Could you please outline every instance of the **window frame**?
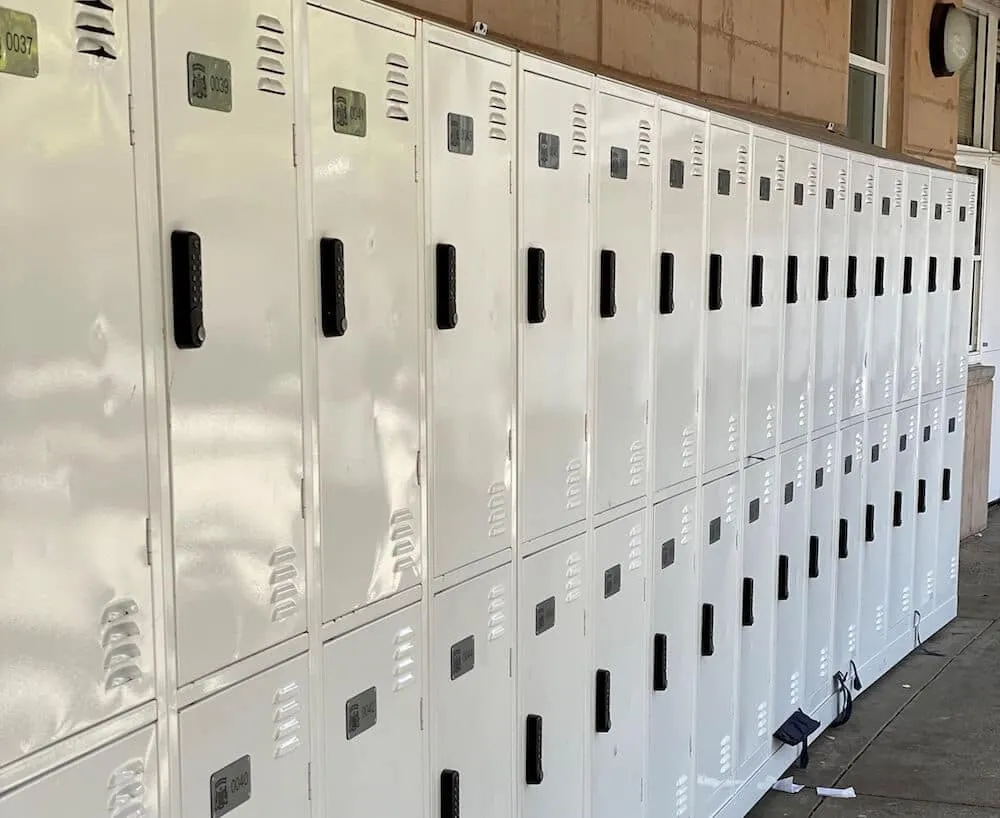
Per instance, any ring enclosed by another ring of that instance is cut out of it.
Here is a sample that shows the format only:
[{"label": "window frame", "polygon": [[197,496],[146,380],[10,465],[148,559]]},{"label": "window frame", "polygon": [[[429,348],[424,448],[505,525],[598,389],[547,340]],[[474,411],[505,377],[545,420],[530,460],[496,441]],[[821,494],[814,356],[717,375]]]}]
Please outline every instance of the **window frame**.
[{"label": "window frame", "polygon": [[966,154],[978,152],[988,154],[997,148],[995,136],[996,93],[998,48],[998,28],[1000,21],[997,7],[982,0],[965,0],[962,10],[979,18],[978,37],[976,47],[976,58],[983,67],[976,78],[976,86],[974,90],[973,123],[973,144],[957,143],[957,152]]},{"label": "window frame", "polygon": [[962,173],[964,169],[975,169],[982,173],[982,186],[977,198],[976,208],[981,217],[980,230],[979,255],[972,255],[972,296],[970,300],[970,336],[975,337],[975,344],[968,344],[968,360],[970,364],[979,362],[982,351],[982,319],[985,272],[986,244],[986,212],[991,162],[989,153],[981,149],[968,149],[962,146],[956,156],[956,171]]},{"label": "window frame", "polygon": [[[887,95],[889,74],[891,42],[892,0],[852,0],[851,5],[852,15],[854,2],[864,1],[876,4],[881,36],[876,51],[882,55],[883,60],[873,60],[854,53],[849,48],[849,69],[854,68],[874,76],[875,80],[874,109],[873,113],[875,145],[879,147],[885,147],[887,135],[888,112]],[[848,110],[851,103],[848,99]]]}]

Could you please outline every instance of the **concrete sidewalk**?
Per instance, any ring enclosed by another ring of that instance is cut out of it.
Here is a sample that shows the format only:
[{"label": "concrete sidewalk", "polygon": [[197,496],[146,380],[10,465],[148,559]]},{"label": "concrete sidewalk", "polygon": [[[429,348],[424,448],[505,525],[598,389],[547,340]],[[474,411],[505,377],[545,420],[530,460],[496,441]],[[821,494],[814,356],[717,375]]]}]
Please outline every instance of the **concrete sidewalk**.
[{"label": "concrete sidewalk", "polygon": [[924,645],[942,657],[913,653],[855,701],[853,717],[845,727],[824,732],[811,747],[808,769],[791,769],[797,783],[809,786],[854,787],[857,799],[820,799],[812,788],[795,795],[771,792],[750,812],[751,818],[994,818],[1000,817],[1000,509],[991,510],[988,531],[963,543],[960,551],[959,617]]}]

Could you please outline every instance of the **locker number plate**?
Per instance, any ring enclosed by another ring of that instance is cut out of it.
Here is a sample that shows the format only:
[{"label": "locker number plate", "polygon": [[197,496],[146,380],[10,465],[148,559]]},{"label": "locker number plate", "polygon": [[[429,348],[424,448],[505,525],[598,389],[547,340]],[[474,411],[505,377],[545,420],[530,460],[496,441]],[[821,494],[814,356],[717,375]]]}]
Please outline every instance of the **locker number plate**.
[{"label": "locker number plate", "polygon": [[474,636],[470,636],[452,645],[450,653],[450,676],[451,680],[455,680],[473,670],[475,663],[475,640]]},{"label": "locker number plate", "polygon": [[333,127],[335,132],[356,137],[365,137],[367,132],[367,116],[366,97],[364,93],[344,88],[333,87]]},{"label": "locker number plate", "polygon": [[535,630],[536,636],[542,634],[551,629],[555,626],[556,618],[556,598],[553,596],[537,604],[535,611]]},{"label": "locker number plate", "polygon": [[617,147],[612,147],[610,154],[610,174],[613,179],[628,179],[628,149]]},{"label": "locker number plate", "polygon": [[197,53],[189,52],[187,58],[188,99],[191,106],[228,113],[232,111],[232,74],[230,62],[223,59]]},{"label": "locker number plate", "polygon": [[447,146],[449,152],[465,155],[472,155],[474,150],[474,122],[472,117],[454,113],[449,113],[447,119]]},{"label": "locker number plate", "polygon": [[615,595],[621,591],[621,565],[618,564],[605,571],[604,578],[604,598],[608,598]]},{"label": "locker number plate", "polygon": [[350,699],[346,703],[346,739],[350,740],[376,725],[377,721],[377,689],[373,686]]},{"label": "locker number plate", "polygon": [[559,135],[543,132],[538,133],[538,164],[540,168],[558,170],[560,166],[560,139]]},{"label": "locker number plate", "polygon": [[230,764],[212,775],[210,781],[211,808],[210,812],[211,818],[220,818],[250,800],[251,794],[251,757],[247,755]]},{"label": "locker number plate", "polygon": [[39,73],[39,64],[37,22],[35,17],[26,13],[0,7],[0,72],[31,78],[37,77]]}]

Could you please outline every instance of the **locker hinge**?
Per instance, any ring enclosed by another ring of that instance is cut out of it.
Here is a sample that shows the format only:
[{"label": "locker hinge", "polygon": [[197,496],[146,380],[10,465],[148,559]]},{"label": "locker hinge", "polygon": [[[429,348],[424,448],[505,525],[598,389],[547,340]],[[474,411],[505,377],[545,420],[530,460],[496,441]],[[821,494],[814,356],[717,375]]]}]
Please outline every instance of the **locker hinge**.
[{"label": "locker hinge", "polygon": [[415,183],[419,183],[419,160],[418,149],[415,144],[413,148],[414,168],[414,179]]},{"label": "locker hinge", "polygon": [[648,424],[649,420],[649,401],[644,402],[644,424]]},{"label": "locker hinge", "polygon": [[418,448],[416,455],[416,463],[415,468],[417,485],[420,486],[422,485],[422,452]]},{"label": "locker hinge", "polygon": [[511,647],[508,650],[508,670],[509,678],[512,678],[513,674],[512,673],[512,668],[513,664],[512,657],[513,652]]},{"label": "locker hinge", "polygon": [[583,613],[583,631],[585,637],[587,634],[587,614],[585,610]]},{"label": "locker hinge", "polygon": [[293,167],[298,167],[297,154],[297,137],[296,124],[292,122],[292,151]]},{"label": "locker hinge", "polygon": [[591,175],[592,174],[588,173],[587,186],[587,204],[591,203]]},{"label": "locker hinge", "polygon": [[152,533],[151,520],[148,516],[145,521],[145,551],[146,565],[151,568],[152,565]]},{"label": "locker hinge", "polygon": [[423,732],[424,730],[424,702],[423,697],[419,697],[419,717],[420,731]]},{"label": "locker hinge", "polygon": [[587,443],[589,439],[589,414],[585,412],[584,421],[584,442]]},{"label": "locker hinge", "polygon": [[134,100],[132,94],[128,94],[128,120],[130,145],[134,147],[135,143],[134,116]]},{"label": "locker hinge", "polygon": [[644,779],[640,779],[640,802],[644,804],[645,784]]},{"label": "locker hinge", "polygon": [[508,430],[508,460],[512,463],[512,430]]},{"label": "locker hinge", "polygon": [[300,511],[302,519],[305,519],[306,515],[306,498],[305,485],[304,478],[300,478]]},{"label": "locker hinge", "polygon": [[311,762],[307,762],[307,796],[309,801],[312,801],[312,766]]},{"label": "locker hinge", "polygon": [[513,189],[513,181],[512,162],[510,159],[508,162],[508,193],[512,195]]}]

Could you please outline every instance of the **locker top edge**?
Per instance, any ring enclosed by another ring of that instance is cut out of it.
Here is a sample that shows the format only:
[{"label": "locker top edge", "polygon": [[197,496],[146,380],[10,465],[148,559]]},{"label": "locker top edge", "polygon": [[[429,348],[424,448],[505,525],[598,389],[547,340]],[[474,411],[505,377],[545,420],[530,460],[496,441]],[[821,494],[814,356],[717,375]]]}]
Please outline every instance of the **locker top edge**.
[{"label": "locker top edge", "polygon": [[423,22],[423,30],[425,41],[429,44],[435,44],[476,56],[507,66],[513,66],[515,61],[515,50],[484,39],[480,36],[443,26],[437,23]]},{"label": "locker top edge", "polygon": [[391,8],[366,0],[309,0],[307,6],[343,15],[367,22],[411,36],[415,36],[417,21],[415,17]]}]

